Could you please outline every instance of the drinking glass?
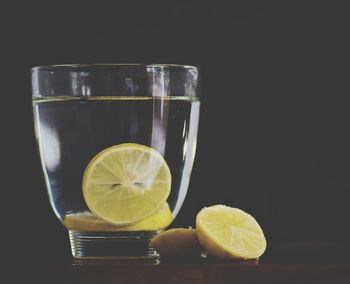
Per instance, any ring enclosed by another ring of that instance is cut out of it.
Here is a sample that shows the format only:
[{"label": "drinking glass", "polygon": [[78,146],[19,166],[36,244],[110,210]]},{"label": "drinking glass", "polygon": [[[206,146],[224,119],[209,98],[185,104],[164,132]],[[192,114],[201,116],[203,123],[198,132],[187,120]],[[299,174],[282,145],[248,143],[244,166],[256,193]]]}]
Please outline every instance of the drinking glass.
[{"label": "drinking glass", "polygon": [[58,65],[32,67],[32,89],[35,129],[40,158],[50,203],[56,215],[68,231],[73,258],[83,258],[154,259],[158,257],[157,253],[149,244],[150,240],[169,225],[178,213],[186,196],[195,155],[200,104],[197,90],[198,70],[195,66],[160,64],[93,64],[89,65]]}]

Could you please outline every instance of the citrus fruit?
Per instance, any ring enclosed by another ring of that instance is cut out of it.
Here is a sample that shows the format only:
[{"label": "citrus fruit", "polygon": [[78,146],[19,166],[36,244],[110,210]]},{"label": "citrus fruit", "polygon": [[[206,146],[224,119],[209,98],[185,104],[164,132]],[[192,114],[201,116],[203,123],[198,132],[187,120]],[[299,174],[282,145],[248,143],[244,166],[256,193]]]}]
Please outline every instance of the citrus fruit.
[{"label": "citrus fruit", "polygon": [[169,206],[166,202],[162,207],[159,212],[139,222],[130,225],[124,226],[116,226],[109,223],[100,218],[97,217],[89,212],[84,212],[73,214],[67,214],[64,219],[63,223],[66,228],[70,230],[81,231],[92,231],[111,232],[134,231],[153,231],[162,229],[168,226],[173,221],[173,217],[170,210]]},{"label": "citrus fruit", "polygon": [[207,250],[208,254],[227,259],[257,259],[263,254],[266,248],[266,240],[261,228],[255,219],[247,213],[237,208],[234,208],[222,205],[216,205],[202,209],[197,215],[196,220],[196,230],[198,238],[202,246]]},{"label": "citrus fruit", "polygon": [[127,143],[110,147],[97,154],[89,163],[84,173],[83,180],[83,194],[86,204],[93,214],[109,223],[116,225],[127,225],[138,222],[158,212],[167,199],[170,193],[171,183],[171,174],[168,165],[160,153],[149,147],[139,144]]},{"label": "citrus fruit", "polygon": [[161,256],[168,256],[168,257],[184,255],[197,255],[199,256],[202,249],[198,240],[195,229],[176,228],[174,229],[170,229],[163,232],[158,235],[151,240],[150,245],[158,251]]}]

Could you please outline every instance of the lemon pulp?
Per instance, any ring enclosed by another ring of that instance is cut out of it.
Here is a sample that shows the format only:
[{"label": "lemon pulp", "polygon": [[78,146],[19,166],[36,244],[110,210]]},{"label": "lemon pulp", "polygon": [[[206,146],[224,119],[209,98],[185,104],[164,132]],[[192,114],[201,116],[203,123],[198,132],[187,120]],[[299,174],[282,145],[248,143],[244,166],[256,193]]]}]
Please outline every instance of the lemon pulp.
[{"label": "lemon pulp", "polygon": [[242,210],[222,205],[215,205],[201,210],[197,215],[196,220],[196,230],[198,238],[202,246],[207,250],[209,254],[228,259],[255,259],[260,257],[264,252],[266,248],[266,239],[260,226],[252,216]]},{"label": "lemon pulp", "polygon": [[160,153],[153,149],[143,145],[132,143],[126,143],[113,146],[106,149],[97,154],[89,163],[84,173],[83,180],[83,194],[86,204],[93,214],[111,224],[122,226],[129,225],[140,221],[158,212],[166,201],[170,193],[171,185],[171,175],[170,170],[166,162]]}]

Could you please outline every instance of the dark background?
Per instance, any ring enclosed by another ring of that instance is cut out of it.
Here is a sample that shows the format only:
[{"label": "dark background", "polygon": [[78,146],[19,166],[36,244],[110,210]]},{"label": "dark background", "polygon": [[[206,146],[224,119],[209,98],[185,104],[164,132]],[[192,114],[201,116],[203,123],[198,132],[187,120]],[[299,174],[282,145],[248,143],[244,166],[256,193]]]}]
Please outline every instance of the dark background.
[{"label": "dark background", "polygon": [[233,3],[181,1],[141,2],[129,1],[99,2],[95,4],[57,1],[38,4],[27,1],[3,6],[1,21],[2,86],[1,117],[3,134],[1,138],[3,187],[2,205],[4,228],[1,235],[9,240],[8,248],[15,254],[26,254],[30,256],[59,258],[69,256],[68,235],[50,209],[41,171],[34,137],[31,108],[30,67],[45,64],[115,62],[170,63],[199,65],[202,77],[202,102],[197,154],[188,196],[173,226],[194,225],[195,214],[204,206],[220,203],[241,208],[253,214],[262,225],[270,242],[289,240],[334,241],[350,241],[349,221],[350,157],[349,106],[350,44],[349,35],[350,21],[347,8],[332,1],[327,5],[316,2],[299,4],[293,1],[288,4],[259,2],[241,4]]}]

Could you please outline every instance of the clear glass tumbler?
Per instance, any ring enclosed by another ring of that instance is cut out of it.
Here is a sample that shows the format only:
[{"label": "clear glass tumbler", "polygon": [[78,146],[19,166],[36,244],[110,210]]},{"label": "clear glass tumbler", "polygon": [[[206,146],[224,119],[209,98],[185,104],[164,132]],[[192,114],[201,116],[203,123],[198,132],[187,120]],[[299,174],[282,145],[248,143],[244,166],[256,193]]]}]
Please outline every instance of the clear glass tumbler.
[{"label": "clear glass tumbler", "polygon": [[197,68],[192,66],[156,64],[95,64],[91,65],[63,65],[41,66],[32,68],[32,87],[35,128],[42,166],[51,205],[56,215],[68,231],[73,258],[83,258],[156,259],[158,254],[149,245],[149,240],[170,224],[179,211],[186,195],[195,155],[200,104],[197,92],[198,72]]}]

